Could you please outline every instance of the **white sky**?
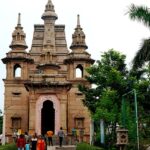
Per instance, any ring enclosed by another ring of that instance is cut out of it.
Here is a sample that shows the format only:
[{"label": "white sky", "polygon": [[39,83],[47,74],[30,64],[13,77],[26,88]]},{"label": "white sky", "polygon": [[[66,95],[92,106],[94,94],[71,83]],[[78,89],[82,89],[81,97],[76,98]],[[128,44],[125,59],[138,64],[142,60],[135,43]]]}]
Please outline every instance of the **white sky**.
[{"label": "white sky", "polygon": [[[91,57],[96,60],[100,59],[101,52],[107,51],[107,50],[112,48],[116,50],[121,52],[127,56],[127,64],[131,64],[130,63],[139,47],[142,39],[148,38],[150,34],[149,29],[142,24],[135,21],[131,21],[128,15],[125,15],[131,3],[138,5],[143,5],[150,6],[150,0],[91,0],[52,0],[55,7],[55,11],[59,17],[55,24],[65,24],[66,36],[68,45],[68,49],[71,44],[72,39],[72,35],[76,26],[77,20],[77,14],[80,14],[80,23],[83,30],[86,35],[86,43],[88,46],[88,52],[91,53]],[[33,28],[34,24],[43,24],[43,19],[42,21],[41,16],[45,9],[45,6],[48,0],[1,0],[0,5],[0,57],[1,59],[5,57],[7,52],[10,50],[9,46],[11,42],[12,38],[12,33],[17,23],[17,18],[19,11],[21,14],[21,23],[23,27],[26,34],[26,40],[28,47],[28,51],[31,47],[33,32]],[[1,70],[0,77],[0,93],[1,97],[0,102],[0,109],[3,109],[4,99],[4,85],[2,79],[6,78],[6,71],[5,66],[0,60],[0,66]]]}]

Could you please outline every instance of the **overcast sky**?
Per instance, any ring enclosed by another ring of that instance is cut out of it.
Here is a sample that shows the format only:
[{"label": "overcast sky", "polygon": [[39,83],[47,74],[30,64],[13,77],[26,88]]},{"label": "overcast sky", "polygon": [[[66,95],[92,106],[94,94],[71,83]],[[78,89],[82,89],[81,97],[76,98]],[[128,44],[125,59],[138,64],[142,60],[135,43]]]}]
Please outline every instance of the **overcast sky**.
[{"label": "overcast sky", "polygon": [[[55,24],[65,24],[66,36],[68,47],[68,49],[71,44],[72,38],[72,34],[77,23],[77,14],[81,15],[80,16],[80,23],[86,36],[86,42],[88,46],[88,51],[93,59],[98,60],[103,52],[108,50],[112,48],[119,51],[127,56],[127,64],[129,65],[134,56],[136,52],[139,48],[142,40],[149,37],[150,33],[149,29],[142,24],[135,21],[131,21],[126,13],[131,3],[138,5],[143,5],[150,6],[150,0],[91,0],[52,0],[55,7],[55,11],[59,17]],[[28,47],[29,47],[27,51],[31,48],[31,45],[33,33],[33,28],[34,24],[43,24],[41,17],[45,9],[45,6],[48,0],[1,0],[0,5],[0,55],[1,59],[5,57],[7,52],[10,50],[9,46],[11,42],[12,38],[12,33],[17,23],[17,19],[18,13],[21,13],[21,23],[24,29],[23,29],[26,34],[26,40]],[[1,96],[0,103],[0,109],[3,109],[4,91],[4,85],[2,79],[6,78],[6,72],[5,65],[0,61],[1,74],[0,72],[0,92]]]}]

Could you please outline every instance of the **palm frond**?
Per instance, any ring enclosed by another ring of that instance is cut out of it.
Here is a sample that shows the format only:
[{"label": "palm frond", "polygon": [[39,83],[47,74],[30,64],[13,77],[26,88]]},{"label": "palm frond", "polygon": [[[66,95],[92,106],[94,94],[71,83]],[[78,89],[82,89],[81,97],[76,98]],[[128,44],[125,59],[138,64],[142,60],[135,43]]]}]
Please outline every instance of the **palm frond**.
[{"label": "palm frond", "polygon": [[148,7],[144,6],[136,6],[133,4],[131,4],[130,8],[129,6],[129,11],[126,13],[128,13],[130,18],[132,19],[130,20],[136,20],[142,22],[147,26],[150,27],[150,11]]},{"label": "palm frond", "polygon": [[141,66],[145,63],[143,62],[150,61],[150,39],[145,39],[141,45],[141,47],[136,54],[136,56],[134,58],[132,64],[133,62],[133,68],[138,68],[143,67]]},{"label": "palm frond", "polygon": [[133,70],[133,68],[130,72],[130,74],[132,77],[136,77],[136,79],[140,80],[147,70],[145,68],[143,69],[137,70]]}]

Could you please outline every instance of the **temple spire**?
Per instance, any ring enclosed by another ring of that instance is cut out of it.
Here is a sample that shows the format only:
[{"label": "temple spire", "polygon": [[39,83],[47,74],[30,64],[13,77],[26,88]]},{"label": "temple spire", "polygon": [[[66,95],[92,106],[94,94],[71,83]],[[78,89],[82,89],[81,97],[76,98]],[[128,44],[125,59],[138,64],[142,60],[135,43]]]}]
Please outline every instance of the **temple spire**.
[{"label": "temple spire", "polygon": [[58,17],[56,13],[55,14],[54,6],[51,0],[48,0],[48,1],[45,7],[45,11],[42,16],[42,18],[43,20],[52,19],[56,20]]},{"label": "temple spire", "polygon": [[27,48],[27,46],[25,40],[26,35],[23,30],[23,27],[21,25],[21,15],[19,12],[18,16],[18,20],[17,25],[15,28],[14,32],[12,34],[12,41],[9,47],[13,49],[22,49],[23,50]]},{"label": "temple spire", "polygon": [[70,49],[74,50],[75,49],[81,48],[86,49],[88,48],[85,42],[85,35],[83,31],[82,30],[82,29],[80,25],[80,17],[81,16],[77,15],[77,26],[76,26],[74,34],[72,36],[72,43],[70,47]]},{"label": "temple spire", "polygon": [[55,22],[57,18],[58,18],[56,12],[55,14],[54,6],[51,0],[48,0],[47,4],[45,6],[45,11],[42,16],[42,18],[44,21],[44,29],[43,44],[43,51],[49,51],[54,52],[56,51],[55,46],[56,43],[55,38]]}]

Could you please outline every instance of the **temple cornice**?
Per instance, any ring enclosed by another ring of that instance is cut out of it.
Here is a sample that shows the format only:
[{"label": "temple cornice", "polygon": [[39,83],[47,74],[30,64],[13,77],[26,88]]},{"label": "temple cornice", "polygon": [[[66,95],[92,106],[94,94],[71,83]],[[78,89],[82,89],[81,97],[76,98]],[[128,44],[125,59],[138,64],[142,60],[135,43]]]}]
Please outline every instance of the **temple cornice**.
[{"label": "temple cornice", "polygon": [[34,60],[30,58],[18,57],[6,57],[2,59],[3,63],[6,64],[9,62],[15,61],[19,61],[24,62],[34,63]]}]

